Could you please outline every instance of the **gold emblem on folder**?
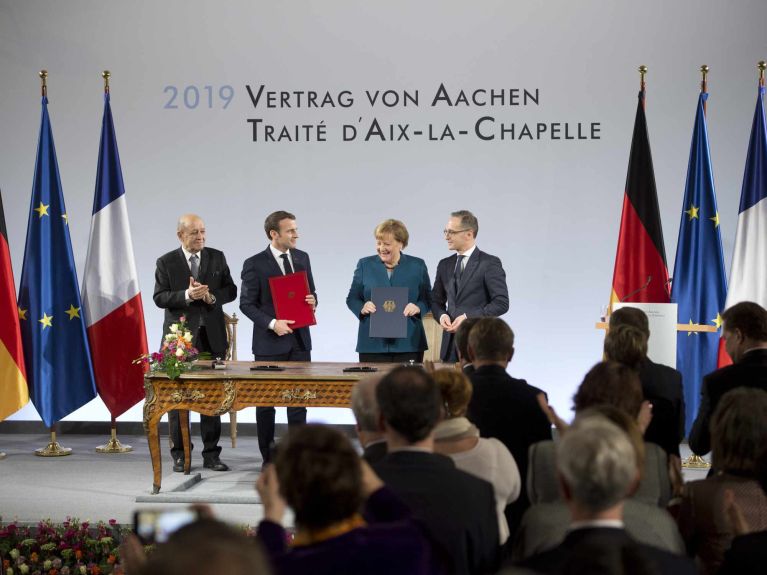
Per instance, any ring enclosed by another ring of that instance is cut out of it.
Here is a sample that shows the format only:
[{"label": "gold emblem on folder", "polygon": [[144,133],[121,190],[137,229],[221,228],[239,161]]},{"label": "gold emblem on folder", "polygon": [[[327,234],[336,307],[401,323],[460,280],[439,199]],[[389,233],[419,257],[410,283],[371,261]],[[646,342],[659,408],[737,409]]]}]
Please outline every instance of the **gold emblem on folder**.
[{"label": "gold emblem on folder", "polygon": [[393,312],[396,308],[396,304],[394,300],[386,300],[383,305],[383,308],[385,312],[389,313]]}]

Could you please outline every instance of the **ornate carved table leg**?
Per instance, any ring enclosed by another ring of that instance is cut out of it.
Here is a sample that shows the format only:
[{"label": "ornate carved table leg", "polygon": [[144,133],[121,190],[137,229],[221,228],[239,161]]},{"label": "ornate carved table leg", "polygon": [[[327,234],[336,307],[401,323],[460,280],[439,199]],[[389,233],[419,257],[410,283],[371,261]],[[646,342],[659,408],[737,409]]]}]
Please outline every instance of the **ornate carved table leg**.
[{"label": "ornate carved table leg", "polygon": [[191,446],[189,424],[189,410],[178,410],[180,426],[181,426],[182,441],[184,452],[184,474],[189,476],[191,468]]}]

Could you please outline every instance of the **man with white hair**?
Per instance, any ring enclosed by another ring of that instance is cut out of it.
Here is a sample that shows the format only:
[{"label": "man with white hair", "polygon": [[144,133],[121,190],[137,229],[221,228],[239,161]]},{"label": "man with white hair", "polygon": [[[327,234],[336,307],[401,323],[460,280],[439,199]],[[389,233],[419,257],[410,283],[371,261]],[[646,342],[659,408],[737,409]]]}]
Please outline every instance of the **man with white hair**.
[{"label": "man with white hair", "polygon": [[564,541],[557,547],[530,557],[520,565],[539,573],[588,572],[626,572],[625,568],[630,566],[633,573],[685,575],[697,572],[694,563],[688,558],[636,542],[625,531],[623,521],[624,500],[635,487],[639,479],[636,455],[630,439],[621,429],[601,415],[590,415],[579,420],[569,429],[557,446],[557,469],[562,493],[571,515],[570,530]]},{"label": "man with white hair", "polygon": [[351,399],[351,406],[356,422],[356,431],[363,450],[363,458],[371,465],[378,462],[386,456],[387,452],[386,440],[379,426],[380,413],[375,396],[377,384],[380,380],[380,376],[373,376],[359,381],[352,390]]}]

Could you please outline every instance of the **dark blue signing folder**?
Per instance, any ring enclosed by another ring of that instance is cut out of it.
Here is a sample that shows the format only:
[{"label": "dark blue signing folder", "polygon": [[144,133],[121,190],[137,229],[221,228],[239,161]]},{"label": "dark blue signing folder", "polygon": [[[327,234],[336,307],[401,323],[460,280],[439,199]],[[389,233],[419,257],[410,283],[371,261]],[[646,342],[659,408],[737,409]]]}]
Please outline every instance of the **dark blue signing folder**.
[{"label": "dark blue signing folder", "polygon": [[407,323],[408,319],[404,314],[404,310],[408,303],[408,287],[373,287],[371,291],[371,299],[376,307],[376,312],[371,315],[369,336],[379,338],[407,338]]}]

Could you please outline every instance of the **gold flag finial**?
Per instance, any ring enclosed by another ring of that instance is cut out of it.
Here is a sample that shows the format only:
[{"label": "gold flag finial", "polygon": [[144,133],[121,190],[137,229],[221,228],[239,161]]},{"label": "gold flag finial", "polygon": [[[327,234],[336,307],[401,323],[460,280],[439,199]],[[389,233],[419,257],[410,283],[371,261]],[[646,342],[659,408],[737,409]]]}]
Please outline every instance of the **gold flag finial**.
[{"label": "gold flag finial", "polygon": [[48,71],[44,69],[39,72],[39,76],[41,79],[41,86],[42,96],[45,97],[47,96],[47,81]]},{"label": "gold flag finial", "polygon": [[701,89],[702,93],[707,91],[707,76],[709,72],[710,68],[706,65],[702,65],[700,68],[700,71],[702,75]]},{"label": "gold flag finial", "polygon": [[109,79],[111,75],[110,71],[106,70],[105,69],[102,73],[102,77],[104,80],[104,90],[105,94],[109,94]]},{"label": "gold flag finial", "polygon": [[640,74],[640,86],[642,91],[646,90],[645,89],[645,77],[648,71],[648,67],[646,65],[643,65],[639,66],[638,70]]},{"label": "gold flag finial", "polygon": [[765,78],[765,69],[767,69],[767,62],[763,61],[759,61],[757,67],[760,71],[759,75],[759,79],[760,85],[764,86]]}]

